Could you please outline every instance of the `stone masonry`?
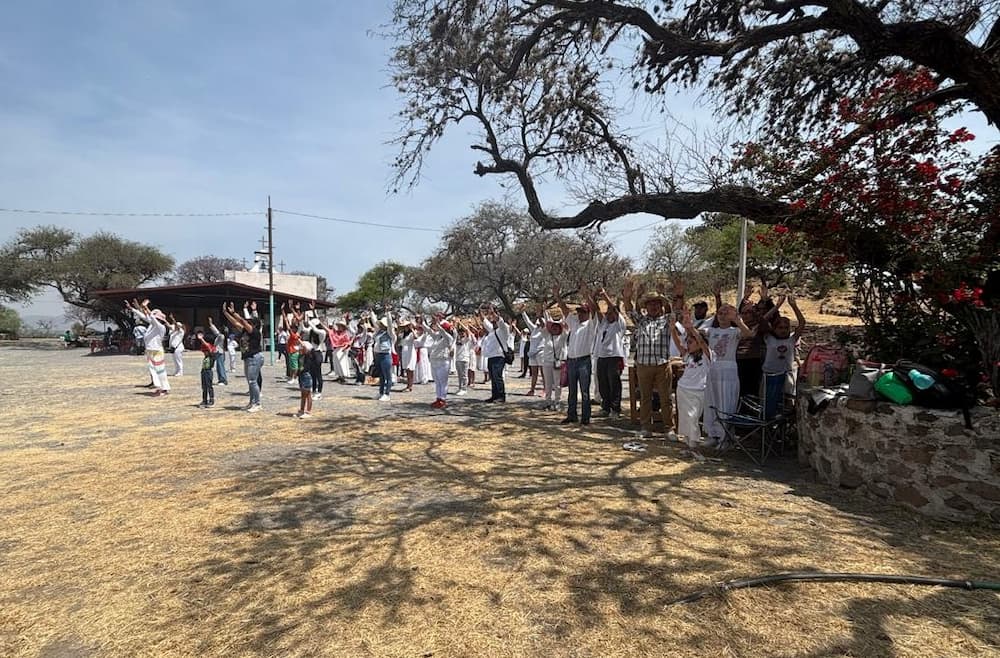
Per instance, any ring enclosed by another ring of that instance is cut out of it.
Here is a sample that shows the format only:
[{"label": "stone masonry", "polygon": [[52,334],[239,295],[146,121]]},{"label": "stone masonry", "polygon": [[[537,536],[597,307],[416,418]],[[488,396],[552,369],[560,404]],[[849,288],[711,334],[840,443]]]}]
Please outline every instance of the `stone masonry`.
[{"label": "stone masonry", "polygon": [[863,488],[875,495],[904,505],[928,515],[958,521],[984,520],[990,523],[1000,523],[1000,415],[995,410],[980,408],[972,410],[972,431],[965,428],[961,412],[934,410],[911,406],[901,406],[885,402],[859,402],[840,397],[816,415],[808,414],[805,397],[798,404],[799,462],[810,466],[826,483],[847,488]]}]

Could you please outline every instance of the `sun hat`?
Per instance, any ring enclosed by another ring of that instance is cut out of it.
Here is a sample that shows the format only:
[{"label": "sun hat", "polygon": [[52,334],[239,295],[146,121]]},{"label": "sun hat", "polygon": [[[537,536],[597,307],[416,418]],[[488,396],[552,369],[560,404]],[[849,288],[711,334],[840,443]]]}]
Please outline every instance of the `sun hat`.
[{"label": "sun hat", "polygon": [[642,303],[645,304],[657,301],[663,303],[667,303],[667,298],[661,294],[657,292],[653,291],[646,294],[643,298]]}]

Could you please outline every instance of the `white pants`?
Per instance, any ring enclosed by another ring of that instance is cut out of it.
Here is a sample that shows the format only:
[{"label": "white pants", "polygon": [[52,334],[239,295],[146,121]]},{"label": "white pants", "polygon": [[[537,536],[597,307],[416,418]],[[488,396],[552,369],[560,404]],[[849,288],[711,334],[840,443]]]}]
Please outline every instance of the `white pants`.
[{"label": "white pants", "polygon": [[705,396],[705,390],[688,389],[678,385],[676,392],[676,400],[678,419],[678,433],[687,439],[690,445],[701,437],[701,431],[699,425],[704,410]]},{"label": "white pants", "polygon": [[560,379],[561,373],[560,369],[556,369],[553,361],[542,362],[543,381],[544,399],[548,402],[559,402],[561,397],[561,392]]},{"label": "white pants", "polygon": [[167,377],[165,359],[165,354],[163,350],[147,350],[146,351],[147,364],[152,383],[156,389],[170,391],[170,384]]},{"label": "white pants", "polygon": [[173,361],[175,366],[175,370],[174,375],[179,376],[183,375],[183,361],[184,349],[182,346],[178,346],[173,353]]},{"label": "white pants", "polygon": [[332,369],[336,378],[341,378],[346,379],[350,377],[350,368],[347,348],[335,348],[332,353]]},{"label": "white pants", "polygon": [[738,410],[740,390],[737,365],[735,361],[712,362],[709,368],[705,393],[704,408],[704,427],[706,435],[717,440],[724,436],[724,431],[713,408],[726,413],[734,413]]},{"label": "white pants", "polygon": [[436,394],[436,398],[442,400],[447,400],[449,372],[451,368],[451,362],[448,360],[433,360],[429,362],[432,371]]}]

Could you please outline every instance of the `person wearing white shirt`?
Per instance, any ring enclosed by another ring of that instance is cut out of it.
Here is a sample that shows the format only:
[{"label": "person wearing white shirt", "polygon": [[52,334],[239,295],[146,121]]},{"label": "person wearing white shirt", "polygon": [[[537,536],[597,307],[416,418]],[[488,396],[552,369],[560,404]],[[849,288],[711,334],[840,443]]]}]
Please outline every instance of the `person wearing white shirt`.
[{"label": "person wearing white shirt", "polygon": [[468,328],[456,319],[457,333],[455,348],[455,367],[458,379],[458,390],[456,395],[461,396],[465,395],[470,383],[474,383],[474,373],[472,360],[474,356],[473,352],[475,340]]},{"label": "person wearing white shirt", "polygon": [[183,357],[185,350],[183,341],[186,332],[185,327],[182,322],[176,321],[172,313],[168,315],[169,339],[169,345],[173,352],[173,360],[175,367],[175,371],[171,376],[183,376]]},{"label": "person wearing white shirt", "polygon": [[566,357],[566,334],[561,323],[555,322],[546,312],[544,316],[546,330],[543,334],[539,359],[542,365],[544,397],[545,401],[543,409],[555,410],[559,408],[562,388],[561,383],[561,370]]},{"label": "person wearing white shirt", "polygon": [[[525,311],[521,314],[529,332],[527,357],[531,380],[530,388],[528,393],[529,397],[535,394],[541,363],[539,356],[542,348],[541,345],[545,331],[545,323],[538,312],[534,320]],[[544,373],[543,375],[543,388],[544,386]]]},{"label": "person wearing white shirt", "polygon": [[138,320],[145,322],[147,326],[143,335],[143,340],[149,373],[155,390],[153,396],[167,395],[171,389],[167,378],[163,340],[167,333],[166,318],[160,309],[149,310],[148,305],[148,300],[144,300],[141,305],[137,300],[133,299],[131,303],[126,302],[126,308],[132,312]]},{"label": "person wearing white shirt", "polygon": [[447,390],[452,358],[454,354],[455,337],[450,323],[440,321],[440,317],[435,317],[432,321],[425,340],[428,352],[428,359],[431,369],[436,391],[436,401],[430,406],[440,409],[447,406]]},{"label": "person wearing white shirt", "polygon": [[[567,414],[560,424],[569,424],[578,422],[582,425],[589,425],[591,417],[590,392],[592,370],[592,355],[596,336],[597,322],[592,318],[589,304],[585,302],[578,306],[575,313],[571,314],[557,287],[553,291],[557,302],[563,314],[563,324],[568,333],[567,342],[568,385]],[[578,391],[582,408],[578,417],[577,403]]]},{"label": "person wearing white shirt", "polygon": [[505,358],[505,350],[510,338],[509,324],[499,315],[494,305],[490,304],[480,308],[480,317],[486,334],[483,339],[482,352],[487,364],[491,383],[491,396],[485,402],[493,403],[506,401],[506,395],[504,378]]},{"label": "person wearing white shirt", "polygon": [[621,375],[624,369],[626,352],[624,346],[625,323],[619,311],[618,305],[603,289],[598,293],[606,305],[608,310],[602,314],[596,300],[591,300],[596,309],[598,320],[595,349],[597,360],[597,378],[603,414],[614,419],[620,416],[622,392]]}]

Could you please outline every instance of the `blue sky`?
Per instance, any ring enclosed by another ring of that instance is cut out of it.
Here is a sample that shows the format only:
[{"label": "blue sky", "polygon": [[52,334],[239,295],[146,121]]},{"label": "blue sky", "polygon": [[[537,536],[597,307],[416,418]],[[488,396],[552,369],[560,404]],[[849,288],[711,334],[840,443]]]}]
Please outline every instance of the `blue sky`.
[{"label": "blue sky", "polygon": [[[467,214],[476,202],[505,194],[497,180],[472,176],[473,158],[462,130],[452,132],[431,155],[423,182],[411,193],[387,195],[394,148],[384,143],[395,135],[398,100],[386,73],[389,44],[373,34],[390,16],[387,2],[159,2],[144,3],[42,1],[4,4],[0,12],[0,75],[5,101],[0,109],[0,207],[69,210],[203,212],[263,210],[270,194],[274,207],[357,220],[440,227]],[[292,268],[323,273],[340,292],[351,289],[359,274],[384,258],[415,265],[437,245],[437,234],[391,231],[276,215],[276,257]],[[264,217],[148,219],[18,215],[0,213],[0,240],[6,241],[21,227],[53,222],[88,234],[102,228],[131,239],[157,245],[180,261],[206,253],[249,258],[263,233]],[[61,314],[61,305],[48,297],[35,303],[31,313]],[[640,218],[623,227],[642,226]]]},{"label": "blue sky", "polygon": [[[390,44],[373,34],[389,20],[389,0],[316,2],[127,2],[38,0],[0,5],[0,82],[5,101],[0,107],[0,207],[86,211],[187,212],[264,211],[268,194],[277,208],[357,220],[440,228],[467,214],[477,202],[510,194],[495,177],[480,179],[471,173],[475,160],[464,129],[451,130],[430,155],[421,184],[410,193],[387,195],[394,148],[386,144],[395,134],[399,101],[386,73]],[[325,275],[338,291],[348,291],[362,272],[384,258],[417,265],[439,242],[435,233],[399,232],[276,215],[276,261]],[[7,241],[19,228],[49,222],[88,234],[101,229],[160,247],[180,261],[204,254],[249,258],[264,232],[264,216],[210,219],[41,216],[0,213],[0,241]],[[620,251],[639,260],[649,229],[613,236]],[[47,295],[25,312],[60,316],[63,305]],[[673,110],[686,121],[709,115],[683,97]],[[640,109],[634,115],[641,132],[661,130],[659,118]],[[560,208],[567,199],[555,186],[543,188],[545,206]],[[651,218],[639,216],[615,222],[614,231],[647,226]]]}]

